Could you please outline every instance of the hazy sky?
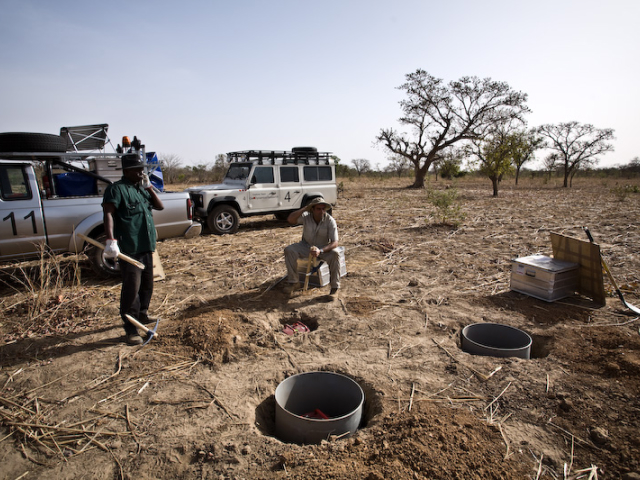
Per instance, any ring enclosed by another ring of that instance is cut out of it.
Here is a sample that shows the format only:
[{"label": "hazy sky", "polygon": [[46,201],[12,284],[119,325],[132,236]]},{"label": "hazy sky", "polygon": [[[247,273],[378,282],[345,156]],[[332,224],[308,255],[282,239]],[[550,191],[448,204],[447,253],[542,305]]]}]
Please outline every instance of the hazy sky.
[{"label": "hazy sky", "polygon": [[295,146],[313,146],[333,153],[349,164],[353,158],[368,158],[372,165],[385,166],[388,153],[373,143],[381,128],[399,127],[401,91],[396,88],[405,81],[405,75],[419,68],[447,81],[470,75],[502,81],[529,95],[529,126],[574,121],[615,129],[615,151],[602,157],[600,165],[624,164],[640,154],[638,139],[640,135],[640,0],[437,1],[425,0],[211,0],[207,1],[125,0],[0,0],[0,131],[59,133],[60,127],[108,122],[111,141],[118,144],[123,135],[137,135],[150,151],[178,155],[185,164],[211,164],[217,154],[246,149],[289,149]]}]

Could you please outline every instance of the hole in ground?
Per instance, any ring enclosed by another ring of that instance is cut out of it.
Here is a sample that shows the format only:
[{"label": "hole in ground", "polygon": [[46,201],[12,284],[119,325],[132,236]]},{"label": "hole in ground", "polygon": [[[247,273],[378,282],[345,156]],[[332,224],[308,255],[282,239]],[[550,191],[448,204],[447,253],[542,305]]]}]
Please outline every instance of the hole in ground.
[{"label": "hole in ground", "polygon": [[540,358],[544,358],[548,356],[551,352],[553,344],[553,337],[548,336],[536,335],[530,335],[532,338],[532,342],[530,356],[531,359]]},{"label": "hole in ground", "polygon": [[287,315],[280,319],[280,322],[283,327],[287,325],[293,325],[298,322],[302,323],[308,327],[310,331],[314,331],[318,329],[319,325],[318,319],[309,315],[302,313],[298,312],[294,312]]}]

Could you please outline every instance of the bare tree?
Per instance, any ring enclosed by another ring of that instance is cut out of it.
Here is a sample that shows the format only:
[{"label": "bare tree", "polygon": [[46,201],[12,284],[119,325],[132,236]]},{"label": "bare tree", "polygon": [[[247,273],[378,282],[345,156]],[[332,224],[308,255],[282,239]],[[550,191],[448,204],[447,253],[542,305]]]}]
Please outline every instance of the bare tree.
[{"label": "bare tree", "polygon": [[352,159],[351,162],[353,164],[355,169],[359,176],[360,176],[364,173],[370,172],[371,170],[371,165],[369,160],[365,159]]},{"label": "bare tree", "polygon": [[597,164],[598,156],[615,149],[609,141],[615,139],[613,129],[599,129],[590,124],[583,124],[573,121],[556,125],[548,124],[539,127],[538,132],[550,142],[545,146],[557,152],[564,170],[564,180],[563,185],[566,189],[569,185],[569,181],[581,166],[585,167]]},{"label": "bare tree", "polygon": [[223,154],[216,155],[213,167],[211,168],[213,175],[213,181],[221,181],[224,177],[228,168],[229,164],[227,160],[227,155]]},{"label": "bare tree", "polygon": [[414,188],[424,188],[426,173],[441,151],[462,140],[471,140],[483,137],[493,125],[505,123],[511,119],[519,119],[530,110],[525,104],[527,98],[526,94],[512,90],[507,83],[494,81],[489,78],[465,77],[447,84],[423,70],[419,69],[412,73],[406,75],[406,83],[398,88],[406,92],[408,98],[399,103],[404,114],[398,121],[412,128],[412,134],[399,133],[392,129],[382,129],[376,139],[390,151],[406,158],[413,164],[415,173]]},{"label": "bare tree", "polygon": [[384,169],[388,172],[394,173],[399,178],[408,171],[409,167],[409,162],[407,158],[397,155],[393,155],[388,158],[390,164]]},{"label": "bare tree", "polygon": [[169,153],[171,154],[159,154],[158,157],[159,162],[163,175],[163,181],[167,184],[175,183],[180,169],[182,165],[182,160],[178,155]]},{"label": "bare tree", "polygon": [[544,169],[548,174],[548,178],[550,181],[553,171],[557,169],[560,164],[560,157],[558,153],[554,152],[544,158],[543,165]]},{"label": "bare tree", "polygon": [[627,166],[622,169],[625,170],[632,174],[640,172],[640,157],[635,156],[632,160],[631,160]]}]

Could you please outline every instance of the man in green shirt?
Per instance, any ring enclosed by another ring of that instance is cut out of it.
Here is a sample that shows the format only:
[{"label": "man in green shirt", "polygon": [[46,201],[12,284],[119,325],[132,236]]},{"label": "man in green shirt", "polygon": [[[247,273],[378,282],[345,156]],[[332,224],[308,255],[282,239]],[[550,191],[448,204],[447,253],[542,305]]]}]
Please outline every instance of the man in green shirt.
[{"label": "man in green shirt", "polygon": [[153,291],[153,262],[152,255],[156,247],[156,232],[151,209],[163,210],[164,206],[144,172],[144,164],[139,154],[129,153],[122,156],[123,176],[121,180],[108,186],[103,197],[103,207],[105,231],[107,240],[104,254],[106,258],[116,258],[120,251],[146,265],[144,270],[125,262],[120,262],[122,281],[120,304],[120,314],[123,320],[127,343],[131,345],[141,345],[143,341],[134,325],[126,318],[127,314],[144,323],[149,323],[148,310]]}]

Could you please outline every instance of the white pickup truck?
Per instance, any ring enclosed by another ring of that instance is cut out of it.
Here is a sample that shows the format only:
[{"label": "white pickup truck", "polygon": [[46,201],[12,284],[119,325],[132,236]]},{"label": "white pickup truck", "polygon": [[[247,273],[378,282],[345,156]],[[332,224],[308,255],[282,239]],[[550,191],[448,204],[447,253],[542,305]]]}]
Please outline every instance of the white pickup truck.
[{"label": "white pickup truck", "polygon": [[260,150],[251,150],[227,153],[227,157],[230,163],[228,170],[222,183],[188,188],[194,204],[196,219],[207,225],[211,232],[219,235],[237,233],[239,226],[239,218],[260,215],[273,214],[280,219],[286,219],[290,213],[306,205],[314,198],[321,196],[333,206],[337,200],[337,190],[334,161],[329,152],[319,152],[313,147],[295,147],[290,151]]},{"label": "white pickup truck", "polygon": [[[0,134],[0,261],[5,262],[36,258],[46,251],[56,254],[86,252],[93,268],[101,276],[117,275],[119,270],[117,262],[103,258],[103,250],[86,244],[77,234],[82,234],[103,243],[104,233],[102,203],[102,188],[120,176],[120,153],[104,154],[73,152],[29,152],[27,145],[38,145],[38,140],[45,140],[55,147],[49,149],[46,142],[41,144],[48,150],[60,150],[55,138],[49,138],[44,134],[13,134]],[[202,226],[192,220],[193,207],[189,195],[184,192],[160,192],[165,209],[153,213],[159,240],[183,236],[189,238],[200,234]],[[110,165],[110,178],[94,171],[73,166],[74,162]],[[80,186],[74,185],[65,175],[67,170],[74,174],[74,182],[80,180]],[[92,188],[85,192],[87,184]],[[40,174],[40,184],[36,172]],[[5,151],[11,148],[17,151]]]}]

